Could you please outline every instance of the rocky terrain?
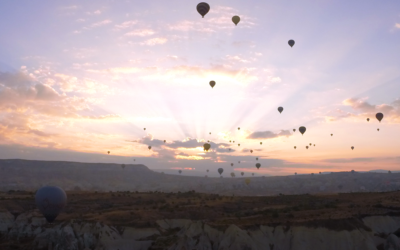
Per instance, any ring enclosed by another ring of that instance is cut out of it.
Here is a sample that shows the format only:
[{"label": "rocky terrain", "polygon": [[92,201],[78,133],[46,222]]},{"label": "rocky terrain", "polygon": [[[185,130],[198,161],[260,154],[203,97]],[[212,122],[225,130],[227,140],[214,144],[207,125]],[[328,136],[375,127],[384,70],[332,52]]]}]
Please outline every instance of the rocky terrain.
[{"label": "rocky terrain", "polygon": [[[328,174],[258,177],[240,177],[239,173],[233,178],[229,176],[230,168],[226,167],[222,178],[200,177],[177,175],[170,175],[152,171],[143,165],[97,164],[91,163],[17,160],[0,160],[0,190],[4,191],[13,190],[27,190],[34,191],[44,185],[56,185],[61,187],[65,190],[117,191],[133,191],[186,192],[192,190],[204,193],[217,193],[223,195],[238,195],[242,196],[253,195],[304,194],[351,192],[382,192],[400,190],[400,173],[361,173],[341,172]],[[250,178],[250,184],[245,183],[246,178]]]},{"label": "rocky terrain", "polygon": [[341,249],[345,250],[364,249],[379,250],[400,249],[400,192],[370,193],[355,193],[320,195],[282,195],[265,197],[237,196],[223,196],[215,194],[205,194],[193,192],[179,193],[141,192],[109,192],[105,193],[95,192],[73,191],[67,192],[69,203],[53,224],[48,224],[34,206],[33,192],[25,191],[0,192],[0,249],[117,249],[121,250],[136,249],[166,249],[175,250],[211,249],[220,250],[259,249],[276,250]]}]

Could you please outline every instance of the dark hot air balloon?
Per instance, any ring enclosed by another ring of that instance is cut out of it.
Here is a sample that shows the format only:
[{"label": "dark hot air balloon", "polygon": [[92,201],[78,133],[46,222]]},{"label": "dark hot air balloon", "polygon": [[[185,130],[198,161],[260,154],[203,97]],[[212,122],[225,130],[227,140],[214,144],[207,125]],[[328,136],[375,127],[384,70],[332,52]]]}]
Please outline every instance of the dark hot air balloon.
[{"label": "dark hot air balloon", "polygon": [[262,142],[260,142],[260,145],[262,145]]},{"label": "dark hot air balloon", "polygon": [[294,146],[294,149],[296,149],[296,146]]},{"label": "dark hot air balloon", "polygon": [[254,150],[250,150],[251,154],[253,151]]},{"label": "dark hot air balloon", "polygon": [[166,143],[166,140],[164,140],[164,143]]},{"label": "dark hot air balloon", "polygon": [[354,146],[352,146],[351,149],[354,150]]},{"label": "dark hot air balloon", "polygon": [[377,113],[376,115],[376,119],[377,118],[380,123],[383,118],[385,116],[381,113]]},{"label": "dark hot air balloon", "polygon": [[232,166],[235,164],[231,163],[231,167]]},{"label": "dark hot air balloon", "polygon": [[258,160],[258,157],[255,159]]},{"label": "dark hot air balloon", "polygon": [[258,169],[262,166],[261,165],[260,163],[256,163],[257,170]]},{"label": "dark hot air balloon", "polygon": [[254,173],[252,173],[252,176],[254,176]]},{"label": "dark hot air balloon", "polygon": [[306,149],[308,149],[308,146],[306,146]]},{"label": "dark hot air balloon", "polygon": [[240,130],[240,127],[238,127],[238,130]]},{"label": "dark hot air balloon", "polygon": [[146,128],[143,129],[146,130]]},{"label": "dark hot air balloon", "polygon": [[369,122],[370,119],[369,118],[365,119]]},{"label": "dark hot air balloon", "polygon": [[208,151],[210,149],[211,145],[209,143],[205,143],[203,146],[205,151]]},{"label": "dark hot air balloon", "polygon": [[110,154],[110,151],[108,151],[108,154]]},{"label": "dark hot air balloon", "polygon": [[210,8],[209,4],[204,2],[202,2],[197,5],[197,10],[200,15],[204,18],[205,15],[209,12]]},{"label": "dark hot air balloon", "polygon": [[333,136],[333,134],[330,135]]},{"label": "dark hot air balloon", "polygon": [[237,145],[240,146],[240,144]]},{"label": "dark hot air balloon", "polygon": [[288,43],[291,47],[293,47],[295,43],[295,41],[293,40],[289,40]]},{"label": "dark hot air balloon", "polygon": [[304,126],[300,126],[302,127],[299,127],[299,130],[302,135],[306,132],[306,128]]},{"label": "dark hot air balloon", "polygon": [[293,129],[293,132],[297,131],[295,130],[297,129]]},{"label": "dark hot air balloon", "polygon": [[148,146],[148,149],[151,150],[151,146]]},{"label": "dark hot air balloon", "polygon": [[238,16],[234,16],[232,17],[232,21],[236,26],[240,21],[240,17]]},{"label": "dark hot air balloon", "polygon": [[221,175],[223,172],[224,171],[223,168],[218,168],[218,173]]},{"label": "dark hot air balloon", "polygon": [[63,189],[53,186],[46,186],[41,188],[36,192],[35,197],[35,203],[39,210],[43,215],[49,223],[52,223],[63,209],[66,205],[67,201],[67,196]]},{"label": "dark hot air balloon", "polygon": [[207,172],[209,172],[209,169],[207,169]]},{"label": "dark hot air balloon", "polygon": [[212,88],[214,87],[216,83],[214,82],[216,81],[210,81],[209,83]]},{"label": "dark hot air balloon", "polygon": [[181,170],[178,171],[180,175],[182,172],[182,170]]},{"label": "dark hot air balloon", "polygon": [[237,162],[240,163],[240,161]]},{"label": "dark hot air balloon", "polygon": [[241,172],[242,177],[244,174],[244,172]]},{"label": "dark hot air balloon", "polygon": [[379,131],[379,128],[376,130]]},{"label": "dark hot air balloon", "polygon": [[278,110],[281,114],[283,110],[283,107],[278,107]]}]

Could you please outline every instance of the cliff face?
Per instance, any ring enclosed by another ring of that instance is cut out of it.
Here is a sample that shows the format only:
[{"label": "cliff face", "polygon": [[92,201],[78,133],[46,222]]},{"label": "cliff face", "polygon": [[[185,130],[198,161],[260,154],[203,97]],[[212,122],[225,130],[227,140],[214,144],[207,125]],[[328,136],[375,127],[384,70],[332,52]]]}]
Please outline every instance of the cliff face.
[{"label": "cliff face", "polygon": [[362,219],[363,226],[353,230],[336,231],[321,227],[294,226],[290,227],[282,226],[259,226],[249,229],[242,229],[232,224],[226,229],[214,228],[203,222],[180,219],[157,220],[158,228],[134,228],[130,227],[118,228],[100,223],[88,223],[72,221],[59,224],[49,225],[38,214],[31,212],[18,215],[16,219],[10,212],[0,212],[0,232],[1,236],[0,249],[10,249],[11,244],[22,244],[29,249],[49,249],[56,250],[67,249],[71,250],[86,249],[113,249],[126,250],[131,249],[142,250],[146,249],[191,250],[195,249],[210,250],[242,250],[247,249],[258,250],[307,250],[312,249],[339,250],[375,250],[379,249],[392,250],[400,249],[400,239],[395,235],[400,227],[400,217],[382,216],[373,216]]}]

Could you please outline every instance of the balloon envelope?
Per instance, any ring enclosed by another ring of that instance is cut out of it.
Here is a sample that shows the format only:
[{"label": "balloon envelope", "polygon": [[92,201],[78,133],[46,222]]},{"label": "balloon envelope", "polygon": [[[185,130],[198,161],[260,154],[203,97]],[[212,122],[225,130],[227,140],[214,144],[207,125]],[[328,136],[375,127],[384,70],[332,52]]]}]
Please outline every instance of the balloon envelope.
[{"label": "balloon envelope", "polygon": [[256,164],[257,169],[259,169],[261,166],[261,164],[259,163]]},{"label": "balloon envelope", "polygon": [[212,88],[214,87],[216,83],[214,82],[216,81],[210,81],[210,83],[209,83]]},{"label": "balloon envelope", "polygon": [[382,120],[384,115],[382,113],[378,113],[377,112],[376,117],[379,121],[380,123],[381,121]]},{"label": "balloon envelope", "polygon": [[223,172],[223,168],[218,168],[218,173],[221,175]]},{"label": "balloon envelope", "polygon": [[202,2],[198,4],[196,10],[197,8],[198,13],[204,18],[205,15],[209,12],[210,8],[209,4],[205,3],[206,2]]},{"label": "balloon envelope", "polygon": [[278,107],[278,111],[281,113],[283,111],[283,107]]},{"label": "balloon envelope", "polygon": [[288,43],[291,47],[293,47],[295,43],[295,41],[293,40],[289,40]]},{"label": "balloon envelope", "polygon": [[67,197],[65,192],[61,188],[54,186],[46,186],[41,188],[36,192],[35,199],[35,203],[39,210],[43,215],[49,223],[53,222],[66,205],[67,201]]},{"label": "balloon envelope", "polygon": [[304,134],[306,132],[306,128],[304,126],[300,126],[302,127],[299,127],[299,130],[301,134]]},{"label": "balloon envelope", "polygon": [[205,143],[203,146],[205,151],[208,151],[210,149],[211,145],[209,143]]},{"label": "balloon envelope", "polygon": [[236,26],[240,21],[240,17],[238,16],[233,16],[232,18],[233,24],[234,22]]},{"label": "balloon envelope", "polygon": [[149,151],[151,148],[151,146],[148,146]]}]

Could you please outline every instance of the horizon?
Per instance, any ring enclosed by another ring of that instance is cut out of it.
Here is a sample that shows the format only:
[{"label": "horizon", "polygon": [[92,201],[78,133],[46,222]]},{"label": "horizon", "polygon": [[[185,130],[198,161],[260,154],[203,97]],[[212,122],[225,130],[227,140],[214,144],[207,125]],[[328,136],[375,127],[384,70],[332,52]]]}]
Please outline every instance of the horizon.
[{"label": "horizon", "polygon": [[[153,170],[176,171],[184,168],[182,175],[190,175],[224,168],[224,175],[232,171],[274,176],[325,172],[389,170],[393,172],[400,170],[400,94],[400,2],[391,1],[384,5],[373,1],[365,1],[361,4],[333,1],[271,2],[222,0],[209,2],[211,9],[203,18],[196,12],[196,1],[156,0],[151,2],[99,0],[95,3],[72,0],[68,2],[36,1],[0,2],[2,38],[0,44],[0,159],[19,158],[28,160],[67,161],[94,163],[142,164]],[[237,14],[241,19],[236,27],[230,19]],[[210,152],[204,152],[203,144],[211,140]],[[374,116],[381,111],[385,116],[380,123]],[[303,135],[299,133],[300,125],[308,128]],[[296,40],[293,48],[288,45],[288,39]],[[208,83],[213,80],[217,83],[212,89]],[[256,162],[261,164],[260,170],[255,167]],[[281,105],[283,112],[277,110]]]}]

